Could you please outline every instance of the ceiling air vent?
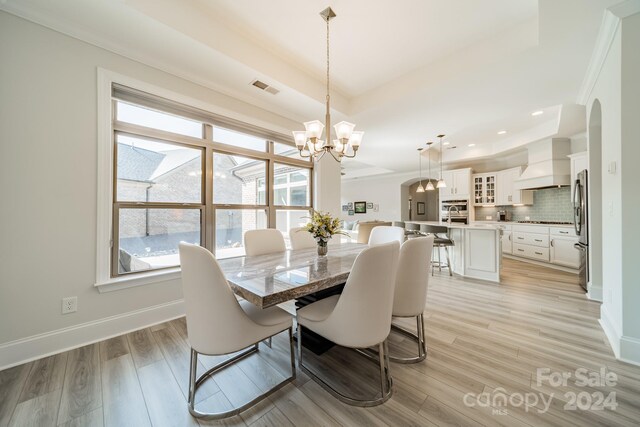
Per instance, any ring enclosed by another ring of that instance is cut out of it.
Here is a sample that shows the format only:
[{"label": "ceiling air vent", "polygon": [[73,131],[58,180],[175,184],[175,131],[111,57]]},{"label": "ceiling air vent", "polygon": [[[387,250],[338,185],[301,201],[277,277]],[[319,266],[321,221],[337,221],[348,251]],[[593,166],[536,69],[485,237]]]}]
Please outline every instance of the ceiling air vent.
[{"label": "ceiling air vent", "polygon": [[280,92],[279,91],[279,90],[257,79],[253,81],[250,84],[262,90],[274,95]]}]

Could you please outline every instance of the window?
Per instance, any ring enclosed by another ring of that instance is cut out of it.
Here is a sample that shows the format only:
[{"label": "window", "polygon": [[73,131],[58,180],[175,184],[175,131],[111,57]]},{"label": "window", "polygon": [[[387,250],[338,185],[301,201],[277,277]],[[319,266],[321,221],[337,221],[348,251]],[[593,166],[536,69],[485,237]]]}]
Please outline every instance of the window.
[{"label": "window", "polygon": [[208,247],[218,258],[244,255],[243,235],[248,230],[272,227],[282,230],[286,235],[289,229],[306,223],[311,207],[312,162],[299,157],[294,146],[285,142],[289,139],[261,129],[128,88],[112,84],[112,118],[113,166],[110,274],[112,278],[179,266],[178,244],[183,241]]}]

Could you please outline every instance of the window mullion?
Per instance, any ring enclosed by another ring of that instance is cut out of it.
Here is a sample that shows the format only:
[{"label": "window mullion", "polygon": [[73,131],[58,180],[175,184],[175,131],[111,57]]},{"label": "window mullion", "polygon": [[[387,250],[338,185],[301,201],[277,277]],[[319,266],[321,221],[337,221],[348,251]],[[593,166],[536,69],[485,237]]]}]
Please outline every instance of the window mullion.
[{"label": "window mullion", "polygon": [[[205,233],[204,246],[214,254],[215,248],[215,217],[213,205],[213,158],[214,152],[211,146],[207,145],[205,149],[204,164],[205,169],[204,174],[204,184],[203,189],[204,193],[205,213]],[[213,133],[213,129],[211,125],[205,123],[204,128],[204,138],[208,141],[212,141]]]},{"label": "window mullion", "polygon": [[268,219],[267,226],[270,228],[276,228],[276,212],[274,208],[273,208],[275,201],[274,197],[275,167],[274,161],[270,159],[268,162],[267,185],[268,193],[267,201],[268,209]]}]

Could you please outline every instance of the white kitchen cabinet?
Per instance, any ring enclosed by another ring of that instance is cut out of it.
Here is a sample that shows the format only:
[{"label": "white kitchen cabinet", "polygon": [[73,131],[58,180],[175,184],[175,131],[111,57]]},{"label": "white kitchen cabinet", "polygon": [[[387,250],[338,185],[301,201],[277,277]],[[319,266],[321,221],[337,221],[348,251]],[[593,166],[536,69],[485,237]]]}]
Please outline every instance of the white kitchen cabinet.
[{"label": "white kitchen cabinet", "polygon": [[519,167],[509,169],[497,172],[497,181],[496,204],[501,206],[506,205],[522,204],[529,205],[533,204],[533,192],[530,190],[516,190],[514,183],[520,176],[523,168]]},{"label": "white kitchen cabinet", "polygon": [[470,199],[471,175],[471,169],[467,169],[451,170],[442,172],[442,177],[446,183],[447,187],[440,189],[440,196],[441,200],[464,199]]},{"label": "white kitchen cabinet", "polygon": [[485,173],[483,174],[475,174],[472,176],[473,194],[473,203],[476,205],[487,205],[485,204],[494,205],[496,202],[496,188],[497,178],[496,173]]},{"label": "white kitchen cabinet", "polygon": [[512,254],[513,249],[512,248],[512,232],[510,231],[503,231],[502,238],[501,236],[502,244],[502,253],[505,254]]},{"label": "white kitchen cabinet", "polygon": [[550,228],[550,262],[554,264],[577,269],[580,264],[580,251],[574,247],[574,243],[578,243],[579,239],[575,234],[571,228]]}]

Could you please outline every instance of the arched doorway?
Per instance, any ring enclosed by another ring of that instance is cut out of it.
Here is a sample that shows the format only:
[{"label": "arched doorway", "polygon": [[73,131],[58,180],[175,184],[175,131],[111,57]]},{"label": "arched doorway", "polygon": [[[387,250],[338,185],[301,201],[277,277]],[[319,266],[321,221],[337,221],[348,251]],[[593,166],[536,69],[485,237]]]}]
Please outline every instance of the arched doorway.
[{"label": "arched doorway", "polygon": [[602,113],[600,101],[596,98],[592,105],[588,120],[588,146],[589,168],[589,266],[589,297],[602,302],[603,297],[602,260],[602,210]]},{"label": "arched doorway", "polygon": [[[426,191],[419,193],[416,191],[420,182],[420,178],[413,178],[406,181],[401,184],[401,212],[403,221],[411,220],[418,221],[437,221],[439,217],[438,213],[439,205],[439,190]],[[428,178],[422,178],[422,187],[426,185]],[[421,210],[422,211],[418,212],[418,203],[422,203]],[[434,180],[431,181],[435,184]]]}]

